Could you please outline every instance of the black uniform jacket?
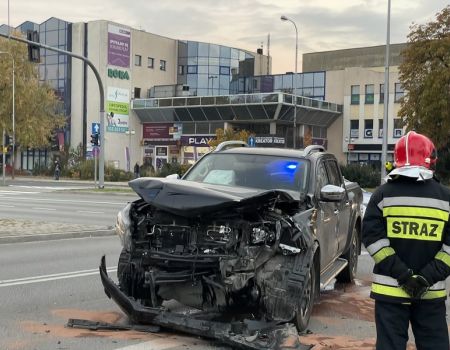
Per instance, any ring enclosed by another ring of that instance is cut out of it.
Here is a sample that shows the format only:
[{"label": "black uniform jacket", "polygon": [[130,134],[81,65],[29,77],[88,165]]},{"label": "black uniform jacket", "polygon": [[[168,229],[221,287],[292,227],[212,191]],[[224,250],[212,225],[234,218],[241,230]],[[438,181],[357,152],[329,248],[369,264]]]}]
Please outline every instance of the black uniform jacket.
[{"label": "black uniform jacket", "polygon": [[445,281],[446,277],[450,275],[450,228],[448,223],[450,207],[450,191],[434,179],[418,181],[414,178],[399,176],[381,186],[373,193],[367,207],[363,221],[362,241],[375,262],[371,297],[378,300],[397,302],[412,302],[411,298],[401,287],[397,279],[410,269],[416,274],[423,275],[431,286],[427,293],[422,296],[421,301],[442,300],[446,298]]}]

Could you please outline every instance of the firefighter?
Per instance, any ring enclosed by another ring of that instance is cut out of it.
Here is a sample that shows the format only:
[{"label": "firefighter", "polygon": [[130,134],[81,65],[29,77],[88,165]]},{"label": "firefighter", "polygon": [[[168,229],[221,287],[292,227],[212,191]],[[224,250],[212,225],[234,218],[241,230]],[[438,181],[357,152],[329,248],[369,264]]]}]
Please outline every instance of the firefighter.
[{"label": "firefighter", "polygon": [[445,301],[446,297],[445,280],[450,274],[450,240],[449,213],[450,191],[438,182],[434,176],[434,172],[437,156],[435,147],[431,140],[424,135],[411,131],[399,139],[394,148],[394,168],[389,174],[386,182],[373,193],[367,207],[363,221],[362,241],[375,262],[371,292],[371,298],[375,299],[376,350],[405,350],[408,339],[408,329],[410,323],[418,350],[449,350],[449,339],[447,326]]}]

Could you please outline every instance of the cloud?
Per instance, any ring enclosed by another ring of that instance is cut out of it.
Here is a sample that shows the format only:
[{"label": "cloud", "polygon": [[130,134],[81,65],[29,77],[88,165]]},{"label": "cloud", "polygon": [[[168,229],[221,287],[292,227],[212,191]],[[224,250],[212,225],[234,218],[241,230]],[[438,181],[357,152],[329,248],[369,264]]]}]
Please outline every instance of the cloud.
[{"label": "cloud", "polygon": [[[130,2],[115,0],[104,0],[100,2],[77,0],[77,6],[70,6],[59,0],[34,0],[32,9],[25,2],[11,2],[11,24],[16,26],[27,20],[40,23],[52,16],[72,22],[88,21],[100,19],[110,20],[160,35],[176,39],[210,42],[255,51],[262,43],[266,52],[268,32],[272,38],[270,52],[273,58],[273,73],[280,73],[293,70],[295,50],[295,32],[293,24],[280,21],[280,15],[286,15],[297,24],[299,35],[299,67],[301,67],[301,53],[332,50],[364,46],[383,45],[386,41],[387,0],[316,0],[312,1],[302,0],[234,0],[223,1],[211,0],[167,0],[163,1],[137,0]],[[396,0],[392,2],[391,21],[391,43],[405,42],[410,26],[413,22],[424,23],[434,19],[434,14],[448,5],[448,0]],[[0,23],[7,23],[6,0],[0,4]]]}]

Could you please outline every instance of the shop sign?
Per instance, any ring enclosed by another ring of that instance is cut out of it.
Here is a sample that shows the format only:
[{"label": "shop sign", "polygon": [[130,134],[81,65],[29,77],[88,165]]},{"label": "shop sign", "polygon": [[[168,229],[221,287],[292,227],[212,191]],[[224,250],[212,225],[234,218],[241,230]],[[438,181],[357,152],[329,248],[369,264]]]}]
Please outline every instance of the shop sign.
[{"label": "shop sign", "polygon": [[217,137],[213,136],[205,136],[207,135],[201,136],[190,135],[192,136],[183,135],[185,136],[181,136],[181,144],[185,146],[207,147],[209,147],[209,141],[214,139]]},{"label": "shop sign", "polygon": [[272,145],[277,146],[286,144],[285,143],[285,139],[284,137],[272,136],[257,136],[256,135],[255,140],[256,145],[261,145],[268,146]]},{"label": "shop sign", "polygon": [[130,79],[129,74],[127,71],[124,71],[116,69],[108,68],[108,77],[111,78],[117,78],[123,80],[128,80]]}]

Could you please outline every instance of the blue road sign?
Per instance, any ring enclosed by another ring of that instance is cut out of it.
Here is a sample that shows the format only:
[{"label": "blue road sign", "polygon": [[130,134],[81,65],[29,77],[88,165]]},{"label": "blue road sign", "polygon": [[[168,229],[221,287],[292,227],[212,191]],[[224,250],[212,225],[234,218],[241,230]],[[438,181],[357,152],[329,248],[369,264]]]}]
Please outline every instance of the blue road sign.
[{"label": "blue road sign", "polygon": [[248,137],[248,142],[247,142],[250,147],[254,147],[256,146],[256,142],[255,137],[251,136]]},{"label": "blue road sign", "polygon": [[98,134],[100,131],[100,123],[92,123],[92,132],[90,133],[94,134]]}]

